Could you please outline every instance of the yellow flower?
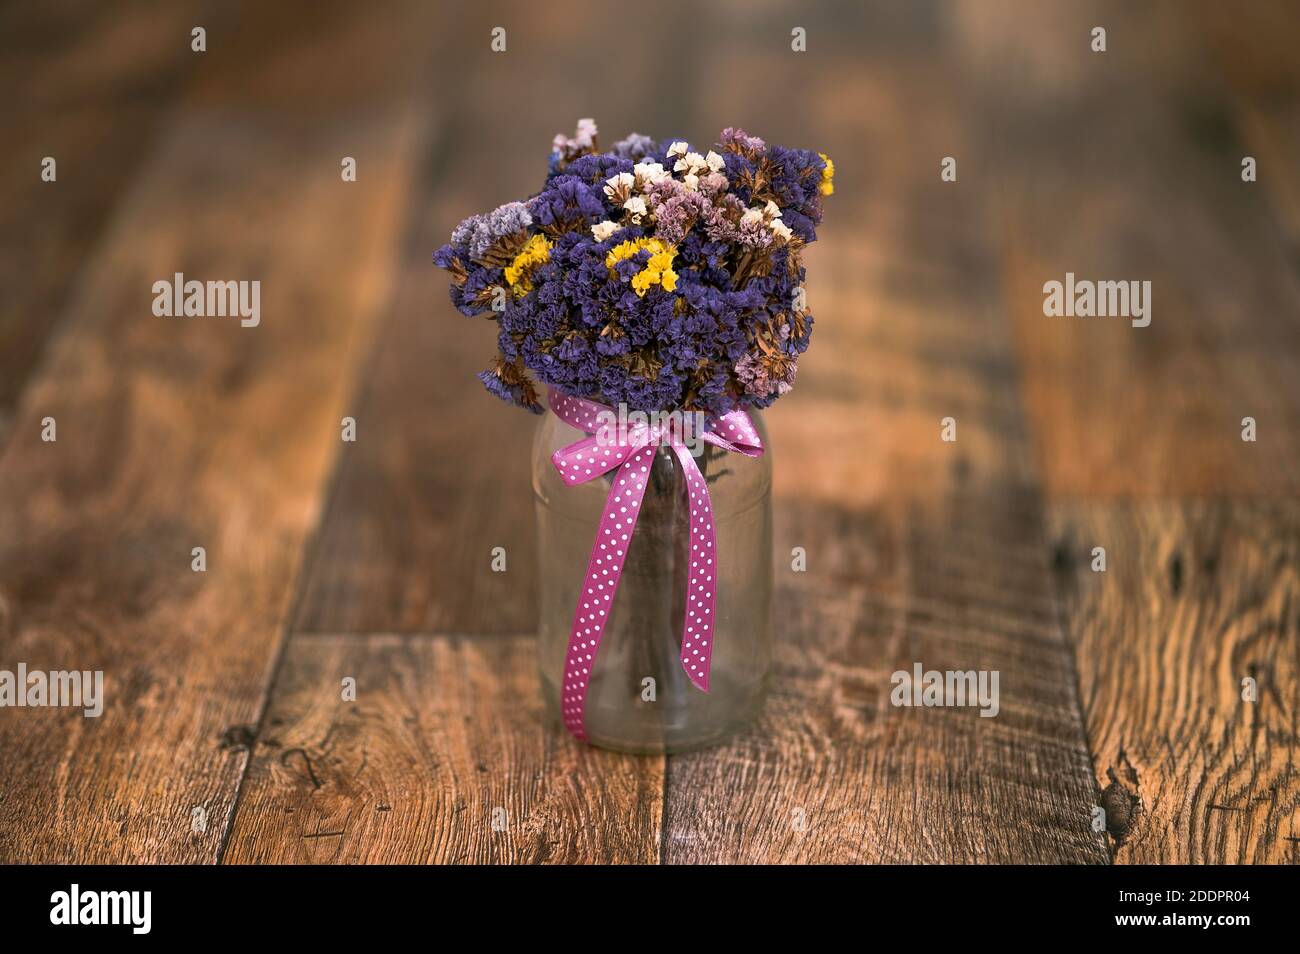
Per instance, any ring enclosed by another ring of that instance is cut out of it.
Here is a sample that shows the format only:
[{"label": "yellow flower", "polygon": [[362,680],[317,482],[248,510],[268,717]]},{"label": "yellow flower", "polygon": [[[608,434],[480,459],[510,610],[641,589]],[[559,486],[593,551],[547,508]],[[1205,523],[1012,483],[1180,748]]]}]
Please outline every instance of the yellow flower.
[{"label": "yellow flower", "polygon": [[644,268],[631,278],[631,286],[640,298],[651,288],[657,284],[669,292],[674,291],[678,275],[670,268],[676,255],[676,247],[657,238],[644,238],[622,242],[608,252],[605,261],[606,266],[611,269],[619,262],[633,257],[643,249],[649,251],[651,255]]},{"label": "yellow flower", "polygon": [[675,254],[675,250],[670,250],[653,254],[647,262],[647,268],[657,271],[662,271],[671,266]]},{"label": "yellow flower", "polygon": [[529,276],[534,268],[549,261],[551,245],[543,235],[533,235],[504,271],[505,279],[519,297],[531,290],[532,286]]},{"label": "yellow flower", "polygon": [[648,289],[653,284],[654,279],[648,271],[643,271],[633,276],[631,283],[632,287],[639,297],[643,297]]},{"label": "yellow flower", "polygon": [[607,254],[605,261],[606,267],[612,269],[616,263],[633,256],[639,251],[639,247],[636,241],[626,240],[613,248]]},{"label": "yellow flower", "polygon": [[818,153],[825,163],[819,188],[820,193],[824,195],[831,195],[834,190],[833,182],[834,170],[834,164],[830,158],[824,153]]},{"label": "yellow flower", "polygon": [[618,262],[633,257],[643,249],[650,251],[654,255],[662,254],[666,252],[675,255],[675,248],[657,238],[642,238],[634,240],[626,240],[613,248],[607,254],[605,263],[608,268],[612,268]]}]

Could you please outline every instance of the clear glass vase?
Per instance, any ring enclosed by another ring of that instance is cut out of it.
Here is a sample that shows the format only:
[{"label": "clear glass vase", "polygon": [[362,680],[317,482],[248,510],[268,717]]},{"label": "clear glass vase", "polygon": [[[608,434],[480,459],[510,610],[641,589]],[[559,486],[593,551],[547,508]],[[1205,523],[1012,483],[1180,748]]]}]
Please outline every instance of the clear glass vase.
[{"label": "clear glass vase", "polygon": [[[756,459],[708,445],[696,461],[708,484],[717,544],[716,602],[710,692],[695,688],[682,669],[680,659],[687,581],[689,510],[681,464],[669,448],[656,453],[620,581],[591,675],[584,718],[588,742],[603,748],[642,753],[677,752],[717,743],[752,720],[763,706],[771,657],[772,531],[771,500],[771,451],[760,414],[749,412],[766,452]],[[550,459],[554,452],[587,436],[547,412],[541,420],[533,447],[533,483],[539,535],[540,611],[538,642],[542,685],[552,717],[559,721],[559,697],[571,624],[614,470],[604,477],[570,487],[562,481]]]}]

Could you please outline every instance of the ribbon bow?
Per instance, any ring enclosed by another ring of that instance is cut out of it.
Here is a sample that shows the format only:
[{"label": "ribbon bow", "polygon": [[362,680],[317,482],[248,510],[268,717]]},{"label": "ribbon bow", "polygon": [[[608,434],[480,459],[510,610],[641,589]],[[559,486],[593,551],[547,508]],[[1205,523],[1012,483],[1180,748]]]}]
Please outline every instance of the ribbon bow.
[{"label": "ribbon bow", "polygon": [[[680,461],[687,483],[690,513],[690,566],[680,659],[687,676],[700,690],[708,692],[716,589],[716,537],[707,483],[677,429],[659,425],[638,427],[610,442],[595,436],[615,412],[597,402],[566,396],[550,388],[548,395],[550,408],[560,420],[591,435],[553,453],[552,461],[565,483],[571,486],[593,480],[617,468],[598,529],[571,629],[561,690],[561,708],[566,727],[576,738],[585,740],[585,706],[591,671],[615,595],[654,456],[660,443],[670,446]],[[709,420],[700,439],[724,450],[758,458],[765,452],[749,416],[740,409]]]}]

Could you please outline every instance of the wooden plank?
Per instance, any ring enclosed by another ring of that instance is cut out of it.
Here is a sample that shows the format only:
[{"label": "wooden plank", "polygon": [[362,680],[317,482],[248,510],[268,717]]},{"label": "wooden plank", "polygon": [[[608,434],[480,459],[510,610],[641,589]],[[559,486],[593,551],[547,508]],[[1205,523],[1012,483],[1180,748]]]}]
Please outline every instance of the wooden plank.
[{"label": "wooden plank", "polygon": [[[188,48],[189,25],[201,20],[206,4],[182,3],[151,11],[141,7],[115,11],[45,5],[7,7],[0,18],[0,88],[21,92],[6,103],[5,148],[0,154],[0,286],[5,289],[4,307],[0,311],[0,445],[5,441],[15,406],[81,270],[82,263],[107,226],[112,211],[152,143],[160,117],[165,115],[183,74],[199,60]],[[56,181],[41,181],[42,163],[47,155],[55,160]]]},{"label": "wooden plank", "polygon": [[[798,389],[769,413],[777,499],[777,648],[772,697],[758,726],[722,748],[668,759],[665,862],[1105,862],[1105,838],[1089,829],[1097,794],[1084,741],[1070,656],[1056,615],[1038,490],[991,247],[987,246],[983,190],[939,182],[939,160],[970,141],[954,106],[939,95],[953,80],[933,75],[934,39],[912,39],[925,54],[847,60],[795,82],[796,63],[721,57],[704,85],[722,101],[779,101],[789,88],[816,110],[836,113],[836,193],[829,204],[823,240],[809,252],[809,297],[817,322],[813,347],[801,360]],[[918,663],[931,670],[998,670],[1001,712],[984,719],[972,708],[904,708],[891,705],[891,674]],[[870,108],[844,109],[844,90],[872,90]],[[807,549],[808,571],[791,572],[793,546]],[[957,420],[957,442],[941,441],[941,420]],[[763,133],[781,142],[780,126]]]},{"label": "wooden plank", "polygon": [[[657,859],[662,808],[662,759],[615,754],[578,745],[544,720],[532,638],[349,636],[299,636],[291,641],[261,739],[257,743],[225,860],[232,863],[650,863]],[[356,679],[356,701],[342,701],[340,687],[345,677]]]},{"label": "wooden plank", "polygon": [[[1141,864],[1213,864],[1294,863],[1300,860],[1300,777],[1295,767],[1300,738],[1300,507],[1294,499],[1272,501],[1060,502],[1051,507],[1051,530],[1071,642],[1077,647],[1081,688],[1099,784],[1106,788],[1117,862]],[[1092,548],[1106,548],[1106,572],[1092,571]],[[1255,680],[1257,701],[1243,700],[1243,680]]]},{"label": "wooden plank", "polygon": [[[104,670],[107,696],[103,716],[89,720],[66,710],[5,708],[0,714],[0,859],[11,862],[214,861],[218,854],[247,755],[238,743],[258,719],[308,537],[319,513],[355,371],[385,299],[391,261],[427,109],[415,113],[373,95],[405,85],[392,45],[367,52],[349,20],[325,16],[308,48],[265,42],[255,11],[225,48],[210,43],[204,84],[169,125],[87,268],[43,367],[27,388],[12,438],[0,462],[0,657],[39,668]],[[179,270],[194,278],[260,280],[262,321],[255,329],[221,318],[168,321],[151,315],[151,284]],[[357,84],[372,95],[367,116],[302,108],[273,79],[287,66],[313,75],[297,92],[314,103]],[[217,94],[223,69],[273,91],[254,114]],[[339,159],[358,154],[362,172],[354,185],[339,180]],[[40,441],[41,418],[57,418],[58,442]],[[207,573],[191,572],[193,546],[207,547]],[[203,831],[191,828],[196,807],[207,813]]]}]

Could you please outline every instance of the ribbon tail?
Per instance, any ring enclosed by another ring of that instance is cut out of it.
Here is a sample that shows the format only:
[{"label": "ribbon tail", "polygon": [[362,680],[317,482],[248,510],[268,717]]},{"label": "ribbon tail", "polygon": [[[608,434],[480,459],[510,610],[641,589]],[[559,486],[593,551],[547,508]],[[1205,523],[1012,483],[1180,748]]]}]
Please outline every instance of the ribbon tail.
[{"label": "ribbon tail", "polygon": [[689,502],[690,532],[689,571],[685,603],[686,611],[682,632],[681,663],[688,678],[702,691],[708,692],[713,645],[714,613],[716,598],[716,538],[712,508],[706,481],[689,450],[683,445],[675,443],[673,448],[681,464],[686,479]]},{"label": "ribbon tail", "polygon": [[561,711],[567,729],[578,739],[585,740],[585,709],[590,676],[634,530],[656,448],[648,445],[631,454],[615,473],[594,543],[576,608],[566,655],[564,680],[561,689]]}]

